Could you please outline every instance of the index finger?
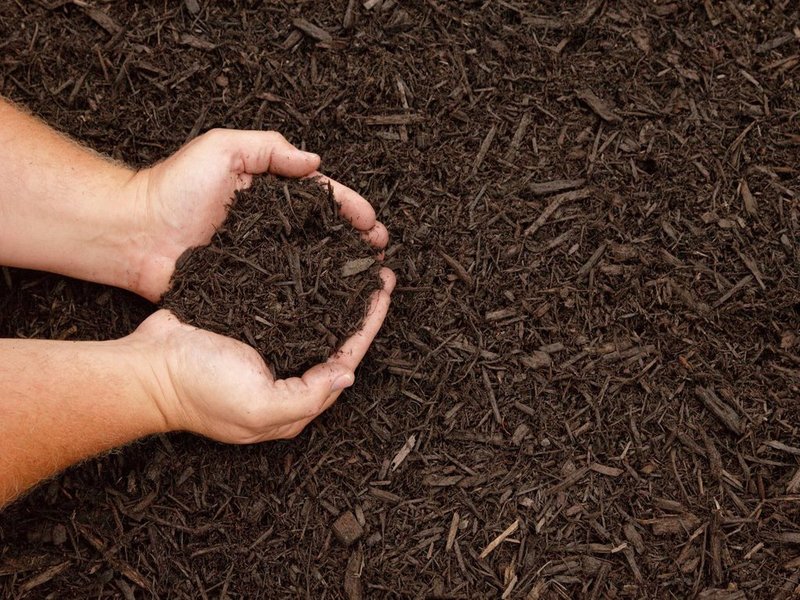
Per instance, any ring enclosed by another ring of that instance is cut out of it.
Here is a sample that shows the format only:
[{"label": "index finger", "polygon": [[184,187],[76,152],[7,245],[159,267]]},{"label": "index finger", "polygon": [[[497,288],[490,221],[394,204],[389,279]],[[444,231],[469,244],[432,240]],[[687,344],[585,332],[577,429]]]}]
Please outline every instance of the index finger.
[{"label": "index finger", "polygon": [[324,185],[331,185],[334,198],[340,207],[339,212],[354,228],[360,231],[365,232],[372,230],[376,224],[376,215],[374,209],[370,203],[355,191],[316,171],[307,176]]},{"label": "index finger", "polygon": [[381,268],[380,275],[383,282],[383,288],[375,292],[373,296],[361,329],[345,341],[341,348],[326,362],[341,365],[354,372],[366,353],[382,325],[390,304],[390,297],[396,282],[395,274],[389,268]]}]

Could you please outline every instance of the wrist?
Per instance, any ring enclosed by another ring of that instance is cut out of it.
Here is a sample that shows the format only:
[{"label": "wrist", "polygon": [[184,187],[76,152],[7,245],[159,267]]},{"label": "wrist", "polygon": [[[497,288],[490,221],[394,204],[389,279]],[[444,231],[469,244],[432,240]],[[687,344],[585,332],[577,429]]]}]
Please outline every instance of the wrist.
[{"label": "wrist", "polygon": [[121,198],[120,206],[126,211],[129,223],[125,243],[124,253],[130,266],[127,282],[121,286],[153,302],[157,302],[168,289],[177,259],[185,249],[177,240],[176,232],[164,233],[162,224],[154,221],[155,207],[151,205],[151,181],[152,167],[134,173],[122,186],[120,194]]},{"label": "wrist", "polygon": [[124,344],[130,357],[131,371],[134,375],[142,392],[144,410],[148,415],[148,422],[155,424],[159,433],[191,429],[175,379],[183,370],[181,360],[175,360],[176,339],[170,327],[182,327],[164,310],[155,313],[149,317],[133,332],[119,341]]},{"label": "wrist", "polygon": [[134,332],[128,336],[110,343],[115,344],[121,363],[130,375],[132,405],[130,409],[135,410],[140,424],[148,434],[163,433],[175,430],[169,409],[171,391],[165,382],[162,372],[166,363],[163,357],[163,351],[158,343]]}]

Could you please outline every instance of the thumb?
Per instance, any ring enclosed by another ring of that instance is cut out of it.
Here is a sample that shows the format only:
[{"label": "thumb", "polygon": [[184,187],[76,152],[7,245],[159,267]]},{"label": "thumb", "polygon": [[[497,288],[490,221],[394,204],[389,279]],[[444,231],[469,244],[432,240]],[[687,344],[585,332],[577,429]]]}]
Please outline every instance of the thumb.
[{"label": "thumb", "polygon": [[315,366],[304,373],[302,377],[279,380],[274,383],[277,393],[277,401],[283,409],[283,422],[290,423],[305,419],[314,418],[327,408],[328,400],[333,394],[337,394],[354,383],[355,378],[353,372],[343,365],[331,363],[324,363]]},{"label": "thumb", "polygon": [[257,174],[268,173],[288,177],[304,177],[315,171],[320,163],[320,157],[313,153],[305,152],[295,147],[279,133],[271,131],[232,130],[221,130],[222,145],[234,159],[233,163],[235,171],[250,174]]}]

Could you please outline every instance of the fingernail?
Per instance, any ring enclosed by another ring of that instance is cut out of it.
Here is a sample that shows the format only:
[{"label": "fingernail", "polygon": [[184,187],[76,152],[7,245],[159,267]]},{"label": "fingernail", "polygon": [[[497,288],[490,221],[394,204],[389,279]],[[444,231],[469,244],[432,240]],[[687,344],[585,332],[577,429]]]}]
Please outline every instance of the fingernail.
[{"label": "fingernail", "polygon": [[332,392],[335,392],[343,390],[351,386],[354,382],[354,375],[351,373],[347,373],[341,375],[336,378],[332,384],[331,389]]},{"label": "fingernail", "polygon": [[303,156],[307,159],[312,161],[315,160],[320,160],[320,156],[318,154],[310,152],[302,151],[300,151]]}]

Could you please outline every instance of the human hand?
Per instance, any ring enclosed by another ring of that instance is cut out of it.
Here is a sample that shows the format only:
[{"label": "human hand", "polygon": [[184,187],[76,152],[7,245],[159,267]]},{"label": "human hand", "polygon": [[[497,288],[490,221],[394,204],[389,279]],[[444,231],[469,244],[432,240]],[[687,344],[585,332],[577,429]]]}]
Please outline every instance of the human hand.
[{"label": "human hand", "polygon": [[168,311],[160,310],[146,320],[130,337],[147,367],[141,371],[149,373],[146,387],[155,407],[162,416],[168,430],[187,430],[222,442],[242,444],[291,438],[299,434],[307,424],[334,403],[341,391],[353,383],[355,370],[381,326],[388,309],[395,279],[391,270],[383,268],[380,273],[384,287],[373,294],[362,329],[348,340],[327,362],[311,368],[300,377],[276,381],[257,351],[241,342],[184,324]]},{"label": "human hand", "polygon": [[157,301],[168,288],[177,260],[187,249],[208,244],[214,232],[222,223],[236,191],[248,188],[254,175],[265,173],[288,177],[316,177],[323,183],[330,183],[342,216],[361,232],[365,240],[378,249],[385,247],[389,237],[386,228],[376,220],[375,212],[369,203],[354,191],[320,174],[317,170],[320,163],[319,155],[299,151],[277,132],[215,129],[197,137],[164,161],[136,173],[125,186],[124,195],[134,213],[134,232],[131,237],[137,248],[133,253],[138,271],[133,290],[152,301]]}]

